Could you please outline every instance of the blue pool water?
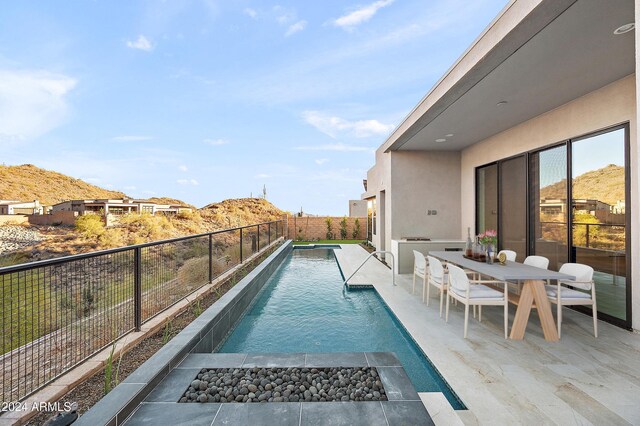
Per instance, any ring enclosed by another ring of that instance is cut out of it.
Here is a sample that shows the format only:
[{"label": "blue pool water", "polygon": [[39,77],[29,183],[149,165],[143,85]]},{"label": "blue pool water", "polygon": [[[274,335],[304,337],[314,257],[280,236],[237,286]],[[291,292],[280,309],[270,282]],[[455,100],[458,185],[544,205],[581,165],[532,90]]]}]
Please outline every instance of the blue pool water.
[{"label": "blue pool water", "polygon": [[331,249],[295,249],[271,277],[248,311],[220,348],[218,352],[233,353],[251,352],[256,353],[285,352],[395,352],[418,392],[442,391],[454,409],[464,409],[462,404],[373,289],[343,292],[343,277]]}]

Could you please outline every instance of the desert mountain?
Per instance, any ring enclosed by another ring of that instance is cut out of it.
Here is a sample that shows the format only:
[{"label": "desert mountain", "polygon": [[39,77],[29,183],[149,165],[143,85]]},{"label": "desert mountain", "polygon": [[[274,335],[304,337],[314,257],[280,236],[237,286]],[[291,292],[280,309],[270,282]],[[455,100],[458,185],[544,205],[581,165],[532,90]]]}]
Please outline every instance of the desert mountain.
[{"label": "desert mountain", "polygon": [[243,198],[239,199],[229,199],[216,203],[209,204],[199,210],[200,215],[204,221],[220,229],[235,227],[281,219],[286,213],[275,206],[265,199],[255,198]]},{"label": "desert mountain", "polygon": [[[605,167],[585,173],[577,177],[573,181],[573,190],[574,198],[581,199],[595,199],[613,205],[619,200],[625,200],[625,184],[624,167],[611,164]],[[566,198],[566,180],[563,180],[542,188],[540,192],[541,198],[552,199],[560,199]]]},{"label": "desert mountain", "polygon": [[0,165],[0,199],[7,200],[30,201],[38,199],[43,205],[52,205],[68,199],[119,198],[127,197],[124,193],[105,189],[57,172],[42,169],[30,164],[15,166],[8,166]]}]

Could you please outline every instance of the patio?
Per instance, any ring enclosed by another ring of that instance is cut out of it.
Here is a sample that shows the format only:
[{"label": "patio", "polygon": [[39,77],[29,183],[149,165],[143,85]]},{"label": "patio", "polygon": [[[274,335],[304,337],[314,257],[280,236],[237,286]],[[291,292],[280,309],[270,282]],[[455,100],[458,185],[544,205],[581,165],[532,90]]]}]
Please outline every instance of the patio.
[{"label": "patio", "polygon": [[[598,339],[593,338],[592,318],[566,308],[564,312],[562,339],[555,343],[545,341],[536,314],[532,315],[523,341],[504,340],[501,308],[484,307],[482,323],[470,318],[468,339],[463,339],[464,312],[461,305],[451,308],[448,324],[439,317],[437,292],[433,292],[429,307],[422,303],[422,286],[416,286],[416,293],[411,295],[412,277],[409,273],[396,276],[397,287],[392,287],[390,269],[372,259],[349,282],[373,285],[407,330],[469,409],[455,412],[445,405],[435,405],[433,401],[442,401],[437,395],[421,394],[422,399],[436,424],[452,424],[456,416],[465,424],[639,424],[640,408],[636,402],[640,389],[640,336],[600,321]],[[349,276],[366,256],[366,251],[358,246],[343,246],[336,255],[345,276]],[[509,324],[513,321],[515,307],[510,306]]]}]

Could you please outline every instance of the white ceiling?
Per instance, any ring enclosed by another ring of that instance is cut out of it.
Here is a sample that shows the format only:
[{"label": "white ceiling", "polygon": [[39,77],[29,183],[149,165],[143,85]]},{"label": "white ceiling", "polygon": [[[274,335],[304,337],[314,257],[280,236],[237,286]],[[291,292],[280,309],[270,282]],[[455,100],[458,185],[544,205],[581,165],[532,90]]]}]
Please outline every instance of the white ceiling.
[{"label": "white ceiling", "polygon": [[[459,150],[568,102],[630,74],[635,71],[634,31],[621,35],[614,35],[613,31],[621,25],[634,21],[634,0],[579,0],[571,6],[446,109],[401,146],[390,148],[404,150]],[[448,134],[455,134],[443,143],[435,143],[435,139],[444,138]],[[495,105],[502,100],[509,102],[503,106]]]}]

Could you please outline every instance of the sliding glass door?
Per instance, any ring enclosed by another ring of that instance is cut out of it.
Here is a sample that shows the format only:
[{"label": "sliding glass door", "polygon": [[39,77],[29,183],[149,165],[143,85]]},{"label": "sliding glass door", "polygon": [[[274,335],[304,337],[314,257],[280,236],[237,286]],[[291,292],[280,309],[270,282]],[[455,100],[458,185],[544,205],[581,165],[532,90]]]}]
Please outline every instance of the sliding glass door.
[{"label": "sliding glass door", "polygon": [[530,154],[530,165],[531,227],[530,252],[549,258],[549,268],[555,270],[568,261],[568,212],[567,197],[568,193],[567,172],[567,144],[563,145]]},{"label": "sliding glass door", "polygon": [[499,163],[499,226],[499,245],[501,249],[514,250],[517,254],[516,260],[521,263],[527,255],[526,245],[527,241],[527,173],[526,156],[523,155],[503,161]]},{"label": "sliding glass door", "polygon": [[488,229],[492,229],[497,230],[498,226],[498,167],[496,163],[476,169],[476,233],[481,233]]},{"label": "sliding glass door", "polygon": [[503,160],[476,169],[476,233],[489,229],[498,229],[499,249],[513,249],[518,255],[517,260],[521,261],[528,255],[539,255],[549,258],[549,269],[558,270],[565,262],[586,263],[594,268],[599,317],[628,328],[631,324],[630,246],[629,211],[629,129],[627,124]]},{"label": "sliding glass door", "polygon": [[590,265],[595,269],[594,278],[596,285],[598,311],[621,320],[626,320],[627,316],[627,252],[627,239],[626,178],[625,128],[618,129],[575,140],[571,144],[572,239],[571,252],[573,261]]}]

